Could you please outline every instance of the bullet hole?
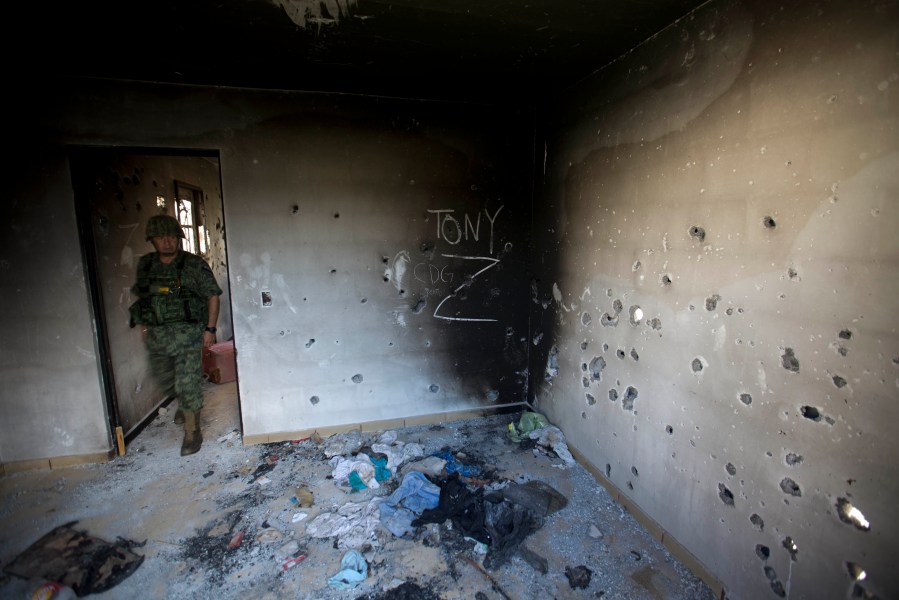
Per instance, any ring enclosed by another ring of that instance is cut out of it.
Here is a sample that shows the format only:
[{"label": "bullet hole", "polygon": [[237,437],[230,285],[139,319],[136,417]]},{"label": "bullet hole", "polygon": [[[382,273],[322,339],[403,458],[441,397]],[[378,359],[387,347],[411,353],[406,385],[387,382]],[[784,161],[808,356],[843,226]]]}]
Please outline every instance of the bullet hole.
[{"label": "bullet hole", "polygon": [[672,280],[670,274],[661,274],[660,281],[661,285],[666,286],[670,285],[672,284]]},{"label": "bullet hole", "polygon": [[729,506],[734,506],[735,503],[733,494],[724,484],[718,483],[719,497],[723,503]]},{"label": "bullet hole", "polygon": [[583,325],[585,326],[589,326],[592,320],[590,313],[584,312],[581,319]]},{"label": "bullet hole", "polygon": [[541,341],[543,337],[543,333],[539,330],[538,329],[532,340],[533,345],[538,346]]},{"label": "bullet hole", "polygon": [[628,489],[632,491],[634,488],[634,487],[631,481],[628,481],[627,484]]},{"label": "bullet hole", "polygon": [[499,399],[499,392],[496,390],[491,389],[486,392],[485,395],[489,401],[495,401]]},{"label": "bullet hole", "polygon": [[735,466],[731,463],[727,463],[725,467],[726,472],[730,475],[733,476],[736,474],[736,470]]},{"label": "bullet hole", "polygon": [[629,321],[632,326],[636,326],[640,324],[644,317],[644,313],[642,309],[637,305],[632,305],[629,309]]},{"label": "bullet hole", "polygon": [[610,401],[615,402],[618,400],[618,396],[619,396],[617,389],[611,388],[608,393],[609,399]]},{"label": "bullet hole", "polygon": [[404,289],[400,289],[399,292],[399,296],[403,297],[406,295],[406,291]]},{"label": "bullet hole", "polygon": [[842,377],[838,375],[834,375],[832,379],[834,384],[837,388],[842,388],[846,386],[847,385],[847,381]]},{"label": "bullet hole", "polygon": [[367,298],[365,298],[363,297],[360,301],[360,303],[364,304],[367,303]]},{"label": "bullet hole", "polygon": [[590,383],[589,379],[585,376],[586,377],[582,377],[582,384],[584,388],[589,388],[590,384]]},{"label": "bullet hole", "polygon": [[757,544],[755,548],[755,553],[762,561],[766,561],[770,556],[770,549],[766,546],[761,544]]},{"label": "bullet hole", "polygon": [[440,391],[440,386],[436,384],[431,384],[429,387],[429,391],[432,393],[436,393]]},{"label": "bullet hole", "polygon": [[583,351],[587,349],[588,347],[588,343],[587,341],[583,341],[580,346],[581,350]]},{"label": "bullet hole", "polygon": [[780,483],[780,487],[784,493],[793,496],[797,497],[801,497],[801,491],[799,485],[793,480],[788,477],[783,479]]},{"label": "bullet hole", "polygon": [[791,267],[787,269],[787,274],[790,280],[797,281],[801,281],[801,277],[800,279],[798,272],[793,268]]},{"label": "bullet hole", "polygon": [[656,318],[653,318],[648,324],[650,325],[652,329],[658,331],[662,329],[662,325],[660,319]]},{"label": "bullet hole", "polygon": [[421,298],[412,309],[413,314],[419,314],[423,311],[427,304],[426,300],[423,298]]},{"label": "bullet hole", "polygon": [[672,426],[671,425],[667,425],[665,428],[667,434],[669,435],[673,435],[674,430]]},{"label": "bullet hole", "polygon": [[841,356],[846,357],[848,354],[848,348],[839,344],[835,344],[834,347],[836,352]]},{"label": "bullet hole", "polygon": [[330,271],[330,274],[336,274],[337,270],[336,268],[332,268]]},{"label": "bullet hole", "polygon": [[616,353],[619,359],[624,359],[626,356],[626,354],[624,350],[619,348]]},{"label": "bullet hole", "polygon": [[431,242],[425,241],[420,246],[420,252],[427,258],[432,258],[434,251],[434,246]]},{"label": "bullet hole", "polygon": [[639,356],[635,349],[633,347],[630,352],[630,354],[631,358],[635,361],[639,361]]},{"label": "bullet hole", "polygon": [[389,262],[389,257],[385,256],[382,256],[382,263],[384,264],[388,264]]},{"label": "bullet hole", "polygon": [[740,394],[739,395],[739,400],[744,404],[748,406],[752,403],[752,398],[750,394],[748,393],[742,393]]},{"label": "bullet hole", "polygon": [[320,402],[320,398],[317,396],[313,395],[309,400],[312,405],[316,405]]},{"label": "bullet hole", "polygon": [[357,384],[361,383],[363,381],[363,377],[361,374],[357,374],[352,377],[352,381]]},{"label": "bullet hole", "polygon": [[590,393],[586,393],[585,396],[587,404],[591,406],[595,405],[596,401],[594,396]]},{"label": "bullet hole", "polygon": [[838,336],[840,339],[849,340],[852,338],[852,333],[849,329],[844,329],[839,332]]},{"label": "bullet hole", "polygon": [[690,236],[695,238],[700,242],[704,241],[706,233],[704,228],[698,226],[694,226],[690,228],[689,233]]},{"label": "bullet hole", "polygon": [[608,351],[609,349],[609,347],[607,343],[604,343],[603,346],[603,351]]},{"label": "bullet hole", "polygon": [[294,215],[298,214],[299,212],[299,206],[295,204],[295,205],[292,206],[291,210],[291,214]]},{"label": "bullet hole", "polygon": [[788,453],[785,458],[786,464],[789,466],[795,466],[801,464],[803,461],[803,456],[793,453]]},{"label": "bullet hole", "polygon": [[606,327],[616,327],[618,323],[618,316],[613,317],[607,313],[604,313],[601,318],[601,324]]},{"label": "bullet hole", "polygon": [[582,419],[586,420],[587,418],[587,413],[584,411],[582,411],[581,415]]},{"label": "bullet hole", "polygon": [[796,357],[792,348],[786,347],[782,356],[782,364],[783,368],[789,371],[797,373],[800,371],[799,361]]},{"label": "bullet hole", "polygon": [[390,280],[390,278],[389,277],[385,275],[383,278],[384,283],[385,282],[389,282]]},{"label": "bullet hole", "polygon": [[607,478],[610,478],[611,474],[611,468],[610,464],[607,463],[605,466],[605,473]]},{"label": "bullet hole", "polygon": [[705,307],[707,311],[713,311],[716,309],[717,305],[721,298],[719,294],[715,294],[705,299]]},{"label": "bullet hole", "polygon": [[262,306],[267,307],[272,306],[272,297],[271,292],[267,291],[262,291],[261,296]]},{"label": "bullet hole", "polygon": [[595,356],[591,361],[589,366],[591,381],[601,381],[601,374],[607,363],[604,358],[600,356]]},{"label": "bullet hole", "polygon": [[798,552],[798,547],[794,540],[788,535],[782,542],[783,547],[787,550],[791,557],[791,560],[796,561]]},{"label": "bullet hole", "polygon": [[701,373],[707,364],[705,360],[701,357],[697,357],[692,360],[691,364],[691,368],[694,373]]},{"label": "bullet hole", "polygon": [[333,216],[335,220],[336,219],[340,218],[340,214],[338,211],[336,214],[335,212]]},{"label": "bullet hole", "polygon": [[[753,526],[760,532],[764,530],[764,522],[761,516],[753,512],[749,519]],[[765,557],[767,559],[767,553]]]},{"label": "bullet hole", "polygon": [[622,311],[623,309],[623,304],[620,299],[615,299],[613,302],[613,307],[616,318]]},{"label": "bullet hole", "polygon": [[770,216],[765,216],[763,219],[763,223],[764,227],[769,229],[773,229],[776,227],[776,223],[774,219]]},{"label": "bullet hole", "polygon": [[779,597],[785,597],[786,593],[782,583],[777,578],[776,573],[772,567],[766,566],[764,570],[766,577],[769,579],[772,592]]},{"label": "bullet hole", "polygon": [[837,513],[840,520],[845,523],[853,525],[858,529],[862,531],[870,531],[870,524],[865,518],[861,511],[852,505],[848,499],[840,497],[836,504]]},{"label": "bullet hole", "polygon": [[803,417],[816,422],[820,422],[822,417],[819,410],[814,407],[806,405],[801,407],[800,411]]},{"label": "bullet hole", "polygon": [[633,410],[634,402],[638,395],[637,389],[631,386],[628,386],[625,392],[622,403],[622,409],[631,411]]},{"label": "bullet hole", "polygon": [[847,561],[845,564],[846,569],[849,576],[853,581],[858,581],[866,579],[866,573],[862,567],[855,563]]},{"label": "bullet hole", "polygon": [[639,476],[639,474],[637,468],[634,466],[632,466],[631,471],[635,477]]},{"label": "bullet hole", "polygon": [[585,362],[581,364],[581,370],[584,372],[586,372],[588,368],[587,363]]}]

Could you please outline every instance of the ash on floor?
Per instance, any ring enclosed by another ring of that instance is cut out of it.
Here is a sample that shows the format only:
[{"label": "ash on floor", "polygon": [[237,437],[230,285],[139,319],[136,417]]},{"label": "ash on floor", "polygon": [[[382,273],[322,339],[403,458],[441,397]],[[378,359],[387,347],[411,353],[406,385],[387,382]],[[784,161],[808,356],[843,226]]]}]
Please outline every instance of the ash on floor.
[{"label": "ash on floor", "polygon": [[[550,436],[558,446],[528,439],[515,443],[508,434],[508,423],[518,424],[521,412],[378,432],[357,432],[316,439],[246,446],[239,441],[235,384],[207,385],[203,422],[205,442],[197,455],[179,456],[181,431],[169,413],[160,415],[129,446],[127,455],[104,464],[13,474],[0,479],[0,564],[7,565],[34,542],[59,525],[78,519],[79,528],[101,538],[147,541],[137,550],[145,559],[136,572],[95,598],[334,598],[383,600],[600,598],[714,600],[714,593],[672,556],[578,464],[565,455],[564,439]],[[6,573],[0,579],[0,596],[9,597],[25,590],[29,583]],[[336,582],[351,551],[361,554],[363,573],[349,571],[349,579]],[[447,488],[453,486],[455,505],[446,501]],[[513,494],[525,490],[530,501]],[[440,476],[434,469],[445,461]]]}]

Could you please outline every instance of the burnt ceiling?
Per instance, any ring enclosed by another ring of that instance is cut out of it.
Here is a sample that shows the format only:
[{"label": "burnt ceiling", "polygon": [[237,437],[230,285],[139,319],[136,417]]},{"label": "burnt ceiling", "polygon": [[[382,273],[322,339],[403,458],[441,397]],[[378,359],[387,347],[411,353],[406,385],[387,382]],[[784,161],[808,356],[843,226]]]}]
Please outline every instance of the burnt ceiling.
[{"label": "burnt ceiling", "polygon": [[201,0],[159,0],[153,3],[124,0],[90,0],[86,2],[32,3],[18,19],[28,44],[49,48],[40,59],[29,59],[28,72],[39,76],[48,74],[258,88],[342,92],[406,97],[490,101],[517,99],[529,105],[566,87],[618,57],[699,5],[701,0]]}]

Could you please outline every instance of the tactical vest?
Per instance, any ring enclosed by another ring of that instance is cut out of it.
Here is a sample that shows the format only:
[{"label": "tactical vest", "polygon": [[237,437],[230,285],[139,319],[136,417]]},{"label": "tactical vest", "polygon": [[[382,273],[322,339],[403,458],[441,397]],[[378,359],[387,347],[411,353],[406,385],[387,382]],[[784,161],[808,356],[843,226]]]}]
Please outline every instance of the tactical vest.
[{"label": "tactical vest", "polygon": [[208,312],[207,301],[189,288],[182,286],[182,274],[186,254],[182,251],[175,263],[176,273],[175,277],[164,277],[150,273],[154,260],[145,261],[138,273],[136,286],[138,298],[129,308],[130,318],[130,327],[140,324],[153,326],[180,323],[206,323]]}]

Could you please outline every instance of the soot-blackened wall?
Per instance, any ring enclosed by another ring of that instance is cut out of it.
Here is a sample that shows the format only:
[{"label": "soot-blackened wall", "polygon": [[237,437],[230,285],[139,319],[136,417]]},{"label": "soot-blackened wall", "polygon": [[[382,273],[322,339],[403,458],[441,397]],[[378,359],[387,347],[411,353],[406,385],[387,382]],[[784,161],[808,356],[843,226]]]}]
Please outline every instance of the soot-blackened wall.
[{"label": "soot-blackened wall", "polygon": [[279,115],[256,122],[251,131],[234,134],[241,153],[223,160],[242,410],[246,435],[273,434],[329,426],[397,419],[525,401],[526,397],[527,280],[525,272],[530,215],[531,118],[526,115],[507,116],[483,107],[412,102],[374,102],[344,98],[293,104]]},{"label": "soot-blackened wall", "polygon": [[11,306],[0,314],[0,325],[9,344],[2,350],[0,424],[0,463],[25,462],[68,455],[104,454],[112,441],[105,412],[91,306],[79,241],[67,145],[211,151],[219,156],[234,335],[245,440],[264,441],[314,429],[324,430],[488,408],[525,401],[527,382],[527,276],[533,149],[533,111],[463,104],[83,80],[46,80],[25,87],[17,97],[12,138],[17,145],[11,199],[3,205],[5,231],[0,246],[0,287]]},{"label": "soot-blackened wall", "polygon": [[895,568],[898,442],[892,431],[899,415],[899,345],[895,300],[899,291],[899,98],[897,4],[881,2],[770,3],[725,1],[710,3],[579,85],[545,113],[546,151],[545,183],[535,217],[535,277],[532,294],[537,350],[531,363],[536,407],[563,428],[568,439],[608,479],[699,559],[735,598],[820,598],[869,593],[892,598],[899,590]]}]

